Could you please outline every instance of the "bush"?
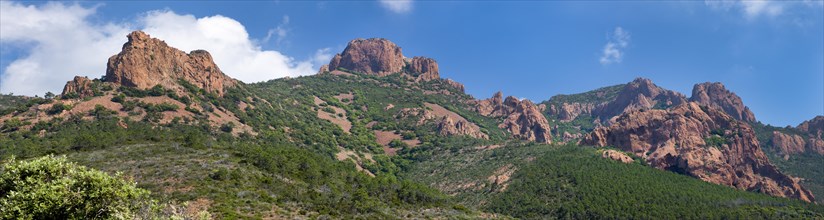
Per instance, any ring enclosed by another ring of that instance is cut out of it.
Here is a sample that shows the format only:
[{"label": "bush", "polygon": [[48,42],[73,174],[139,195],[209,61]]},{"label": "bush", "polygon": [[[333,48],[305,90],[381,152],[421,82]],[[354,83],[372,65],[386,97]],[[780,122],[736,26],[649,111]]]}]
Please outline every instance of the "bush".
[{"label": "bush", "polygon": [[148,198],[149,192],[145,190],[137,188],[135,183],[120,179],[118,174],[113,177],[103,172],[91,169],[69,162],[63,157],[46,156],[28,161],[16,161],[12,158],[9,162],[3,165],[0,174],[0,219],[108,219],[112,218],[133,219],[145,214],[155,207],[155,202]]},{"label": "bush", "polygon": [[64,103],[56,103],[52,105],[52,106],[47,112],[47,114],[52,115],[61,113],[65,110],[67,111],[72,109],[72,106],[63,104]]}]

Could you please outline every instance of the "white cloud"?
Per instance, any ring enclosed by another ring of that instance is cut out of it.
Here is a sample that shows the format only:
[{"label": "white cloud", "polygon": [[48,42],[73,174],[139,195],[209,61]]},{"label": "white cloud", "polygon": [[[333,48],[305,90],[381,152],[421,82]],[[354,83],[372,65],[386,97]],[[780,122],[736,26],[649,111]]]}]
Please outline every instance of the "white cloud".
[{"label": "white cloud", "polygon": [[97,23],[90,21],[96,12],[96,7],[84,7],[77,4],[47,3],[40,6],[26,5],[14,2],[0,1],[0,45],[23,48],[23,54],[4,68],[0,80],[0,92],[30,95],[41,95],[48,91],[59,93],[66,82],[76,75],[87,76],[96,78],[104,74],[108,57],[119,52],[130,30],[141,29],[153,37],[164,40],[170,45],[185,51],[204,49],[211,53],[219,67],[228,75],[248,83],[263,81],[276,78],[314,74],[319,64],[328,61],[331,56],[329,49],[318,50],[315,55],[305,60],[296,60],[277,51],[264,50],[250,38],[244,26],[233,19],[219,15],[197,18],[192,15],[181,15],[171,11],[154,11],[143,14],[135,23]]},{"label": "white cloud", "polygon": [[412,10],[412,0],[380,0],[380,4],[385,8],[393,12],[398,13],[404,13],[408,12]]},{"label": "white cloud", "polygon": [[605,65],[615,63],[619,63],[622,61],[624,54],[623,50],[629,46],[630,40],[630,33],[622,28],[620,27],[616,27],[612,34],[609,35],[607,44],[603,47],[602,55],[599,60],[600,64]]},{"label": "white cloud", "polygon": [[785,2],[762,0],[706,0],[705,4],[712,9],[716,10],[727,11],[733,10],[740,11],[747,19],[754,19],[762,16],[773,17],[780,15],[785,11]]}]

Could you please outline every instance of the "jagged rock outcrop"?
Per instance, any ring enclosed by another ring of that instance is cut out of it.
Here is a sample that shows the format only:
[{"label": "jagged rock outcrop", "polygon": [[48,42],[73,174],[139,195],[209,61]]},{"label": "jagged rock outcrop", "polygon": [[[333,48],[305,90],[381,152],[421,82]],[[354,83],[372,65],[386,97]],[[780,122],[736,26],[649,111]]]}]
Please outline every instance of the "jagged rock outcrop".
[{"label": "jagged rock outcrop", "polygon": [[444,82],[449,85],[457,89],[461,92],[465,92],[465,86],[462,84],[451,79],[445,79]]},{"label": "jagged rock outcrop", "polygon": [[813,195],[799,184],[797,180],[783,174],[771,164],[759,145],[754,132],[748,124],[737,120],[717,109],[701,106],[697,103],[688,103],[664,110],[650,110],[630,112],[620,115],[610,127],[599,127],[582,139],[580,145],[614,146],[643,158],[653,167],[685,174],[713,183],[731,186],[741,189],[760,192],[776,196],[795,198],[806,201],[814,201]]},{"label": "jagged rock outcrop", "polygon": [[421,57],[415,56],[417,57],[412,58],[408,65],[408,69],[412,76],[421,81],[429,81],[439,79],[439,71],[437,62],[431,58]]},{"label": "jagged rock outcrop", "polygon": [[188,54],[182,51],[167,45],[164,41],[153,38],[141,31],[135,31],[128,35],[128,42],[124,44],[121,52],[109,58],[105,77],[105,81],[119,84],[125,86],[147,89],[160,85],[166,88],[182,88],[177,81],[182,79],[197,87],[222,96],[225,89],[236,85],[237,81],[225,75],[217,66],[208,52],[203,50],[195,50]]},{"label": "jagged rock outcrop", "polygon": [[725,88],[724,85],[718,82],[714,83],[708,82],[694,85],[690,101],[699,103],[700,104],[721,109],[726,113],[736,119],[748,122],[755,122],[756,120],[753,113],[743,103],[740,97]]},{"label": "jagged rock outcrop", "polygon": [[622,152],[621,152],[614,150],[604,150],[602,154],[602,158],[604,158],[613,160],[628,164],[634,162],[634,159],[627,155]]},{"label": "jagged rock outcrop", "polygon": [[499,124],[499,127],[509,131],[514,137],[525,140],[546,143],[551,143],[551,129],[547,120],[537,106],[529,100],[519,100],[511,95],[502,101],[503,96],[501,92],[497,92],[492,98],[484,100],[479,100],[475,102],[475,110],[480,114],[484,116],[495,117],[504,117],[503,123]]},{"label": "jagged rock outcrop", "polygon": [[63,91],[60,96],[66,97],[70,96],[75,95],[82,99],[82,98],[94,96],[94,93],[92,87],[92,82],[89,78],[82,76],[75,76],[72,81],[68,81],[64,87]]},{"label": "jagged rock outcrop", "polygon": [[809,135],[814,137],[820,139],[824,138],[824,116],[817,116],[810,120],[808,120],[803,122],[797,126],[797,129],[801,131],[809,134]]},{"label": "jagged rock outcrop", "polygon": [[611,123],[613,119],[623,113],[638,110],[646,110],[655,108],[662,109],[688,102],[686,97],[680,93],[658,87],[657,85],[653,84],[651,80],[643,78],[636,78],[635,80],[625,85],[618,94],[614,100],[603,105],[599,105],[596,109],[593,110],[593,114],[602,122]]},{"label": "jagged rock outcrop", "polygon": [[792,134],[785,134],[778,131],[773,132],[772,142],[773,146],[780,149],[781,153],[785,155],[796,154],[805,152],[806,142],[801,136]]},{"label": "jagged rock outcrop", "polygon": [[464,119],[457,119],[449,116],[445,116],[441,118],[440,123],[438,123],[438,130],[440,135],[450,136],[455,135],[463,135],[475,138],[484,139],[488,139],[488,137],[485,133],[481,132],[478,126]]},{"label": "jagged rock outcrop", "polygon": [[405,64],[404,57],[402,53],[401,48],[389,40],[381,38],[371,38],[369,39],[356,39],[349,42],[347,46],[341,54],[337,54],[332,60],[329,65],[329,69],[334,70],[340,68],[372,75],[384,76],[394,73],[401,72]]},{"label": "jagged rock outcrop", "polygon": [[824,155],[824,140],[823,140],[819,138],[808,138],[806,142],[806,148],[812,152],[822,155]]},{"label": "jagged rock outcrop", "polygon": [[371,75],[384,76],[396,73],[401,73],[412,78],[416,81],[428,81],[440,79],[438,64],[433,58],[420,57],[406,58],[402,53],[402,49],[391,41],[381,38],[371,38],[369,39],[357,39],[350,41],[342,53],[335,55],[328,65],[327,70],[335,70],[339,68]]},{"label": "jagged rock outcrop", "polygon": [[596,107],[595,103],[579,103],[561,103],[559,106],[553,105],[550,106],[549,113],[551,115],[557,115],[558,119],[562,122],[568,122],[573,120],[582,114],[591,114]]}]

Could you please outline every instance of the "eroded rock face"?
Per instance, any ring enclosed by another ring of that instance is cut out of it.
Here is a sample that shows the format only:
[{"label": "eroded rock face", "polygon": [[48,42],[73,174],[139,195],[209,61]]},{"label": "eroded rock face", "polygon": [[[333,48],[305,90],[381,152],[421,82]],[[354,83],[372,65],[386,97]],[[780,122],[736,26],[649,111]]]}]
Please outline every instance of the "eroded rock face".
[{"label": "eroded rock face", "polygon": [[582,139],[580,145],[613,146],[642,157],[653,167],[685,174],[713,183],[731,186],[741,189],[760,192],[776,196],[795,198],[806,201],[814,201],[814,196],[794,179],[782,173],[770,163],[767,157],[761,149],[752,128],[746,123],[738,121],[716,108],[703,107],[696,103],[687,103],[665,110],[657,110],[635,111],[623,114],[609,127],[599,127]]},{"label": "eroded rock face", "polygon": [[602,158],[604,158],[613,160],[628,164],[634,162],[634,159],[627,155],[622,152],[621,152],[614,150],[605,150],[602,154]]},{"label": "eroded rock face", "polygon": [[519,100],[512,96],[507,97],[506,100],[502,100],[503,96],[501,92],[497,92],[492,98],[484,100],[479,100],[475,102],[476,110],[479,114],[490,117],[504,117],[503,123],[499,124],[499,127],[509,131],[514,137],[525,140],[543,143],[551,143],[551,129],[547,120],[536,105],[528,100]]},{"label": "eroded rock face", "polygon": [[559,120],[563,122],[568,122],[573,120],[582,114],[591,114],[596,107],[595,103],[561,103],[561,105],[557,107],[555,105],[551,105],[550,110],[550,115],[557,115]]},{"label": "eroded rock face", "polygon": [[707,83],[696,84],[693,89],[690,101],[699,103],[699,104],[721,109],[726,113],[736,119],[748,122],[755,122],[756,120],[753,113],[743,103],[740,97],[725,88],[724,85],[718,82],[714,83],[706,82]]},{"label": "eroded rock face", "polygon": [[488,139],[488,137],[485,133],[481,132],[478,126],[464,119],[457,119],[447,116],[443,116],[438,125],[438,130],[440,135],[450,136],[457,135],[463,135],[475,138],[484,139]]},{"label": "eroded rock face", "polygon": [[593,114],[603,122],[611,123],[615,117],[625,112],[629,112],[637,110],[644,110],[656,108],[666,108],[684,103],[687,101],[684,95],[670,90],[663,89],[652,83],[650,79],[638,78],[623,87],[623,88],[614,100],[608,103],[599,106],[593,110]]},{"label": "eroded rock face", "polygon": [[401,72],[405,64],[403,55],[400,47],[388,40],[381,38],[372,38],[368,39],[357,39],[350,41],[342,53],[335,56],[329,64],[329,69],[334,70],[340,68],[372,75],[384,76],[394,73]]},{"label": "eroded rock face", "polygon": [[408,63],[408,69],[413,77],[416,77],[417,80],[425,81],[429,81],[439,79],[439,74],[438,65],[436,61],[432,58],[420,57],[415,57]]},{"label": "eroded rock face", "polygon": [[80,76],[75,76],[72,81],[68,81],[64,87],[63,91],[61,94],[64,98],[71,94],[75,94],[82,98],[94,96],[92,88],[92,82],[89,78]]},{"label": "eroded rock face", "polygon": [[444,80],[445,83],[457,89],[461,92],[465,92],[465,88],[463,84],[460,83],[450,79],[448,79]]},{"label": "eroded rock face", "polygon": [[237,85],[237,81],[225,75],[217,66],[208,52],[201,50],[195,50],[188,54],[175,48],[169,46],[163,41],[153,38],[141,31],[135,31],[128,35],[128,42],[124,44],[121,52],[109,58],[105,77],[105,81],[142,89],[148,89],[158,85],[168,88],[179,88],[178,79],[185,80],[197,87],[222,96],[226,88]]},{"label": "eroded rock face", "polygon": [[784,155],[796,154],[805,152],[806,143],[804,139],[799,135],[787,134],[777,131],[773,132],[772,142],[773,146],[778,148]]},{"label": "eroded rock face", "polygon": [[824,116],[816,116],[816,117],[810,120],[802,122],[802,123],[797,126],[797,129],[819,139],[824,138]]}]

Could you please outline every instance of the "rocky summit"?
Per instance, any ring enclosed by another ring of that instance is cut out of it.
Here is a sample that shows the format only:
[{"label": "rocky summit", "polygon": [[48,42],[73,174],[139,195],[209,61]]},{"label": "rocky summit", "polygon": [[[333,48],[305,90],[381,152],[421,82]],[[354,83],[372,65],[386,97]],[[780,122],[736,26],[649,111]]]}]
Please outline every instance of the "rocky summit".
[{"label": "rocky summit", "polygon": [[225,89],[236,85],[237,81],[227,76],[218,68],[209,52],[202,50],[197,50],[187,53],[167,45],[164,41],[153,38],[141,31],[135,31],[128,35],[128,42],[124,44],[121,52],[109,58],[104,81],[141,89],[148,89],[158,85],[171,89],[183,89],[178,83],[179,80],[184,80],[191,84],[208,92],[213,92],[220,96],[224,93]]},{"label": "rocky summit", "polygon": [[614,146],[644,158],[652,166],[662,169],[686,174],[710,182],[753,191],[763,192],[771,195],[795,198],[807,201],[814,201],[814,196],[794,179],[782,173],[770,163],[767,157],[761,149],[752,129],[748,124],[738,121],[721,111],[692,102],[680,105],[671,109],[636,111],[623,114],[609,127],[599,127],[582,139],[581,144],[601,146]]},{"label": "rocky summit", "polygon": [[342,53],[336,54],[326,67],[322,67],[320,72],[341,69],[358,72],[370,75],[385,76],[395,73],[402,73],[413,78],[417,81],[428,81],[440,78],[438,64],[433,58],[419,57],[407,58],[403,55],[401,47],[386,39],[380,38],[370,38],[368,39],[357,39],[350,41]]},{"label": "rocky summit", "polygon": [[488,99],[475,101],[475,110],[482,115],[492,117],[502,117],[506,119],[498,126],[507,130],[516,138],[543,143],[549,143],[552,141],[550,133],[551,129],[547,120],[536,105],[528,100],[520,100],[513,96],[509,96],[503,101],[501,92],[498,92]]},{"label": "rocky summit", "polygon": [[690,101],[699,103],[700,104],[721,109],[726,113],[736,119],[748,122],[755,122],[755,116],[743,103],[740,97],[725,88],[723,84],[717,82],[715,83],[706,82],[704,83],[694,85]]}]

